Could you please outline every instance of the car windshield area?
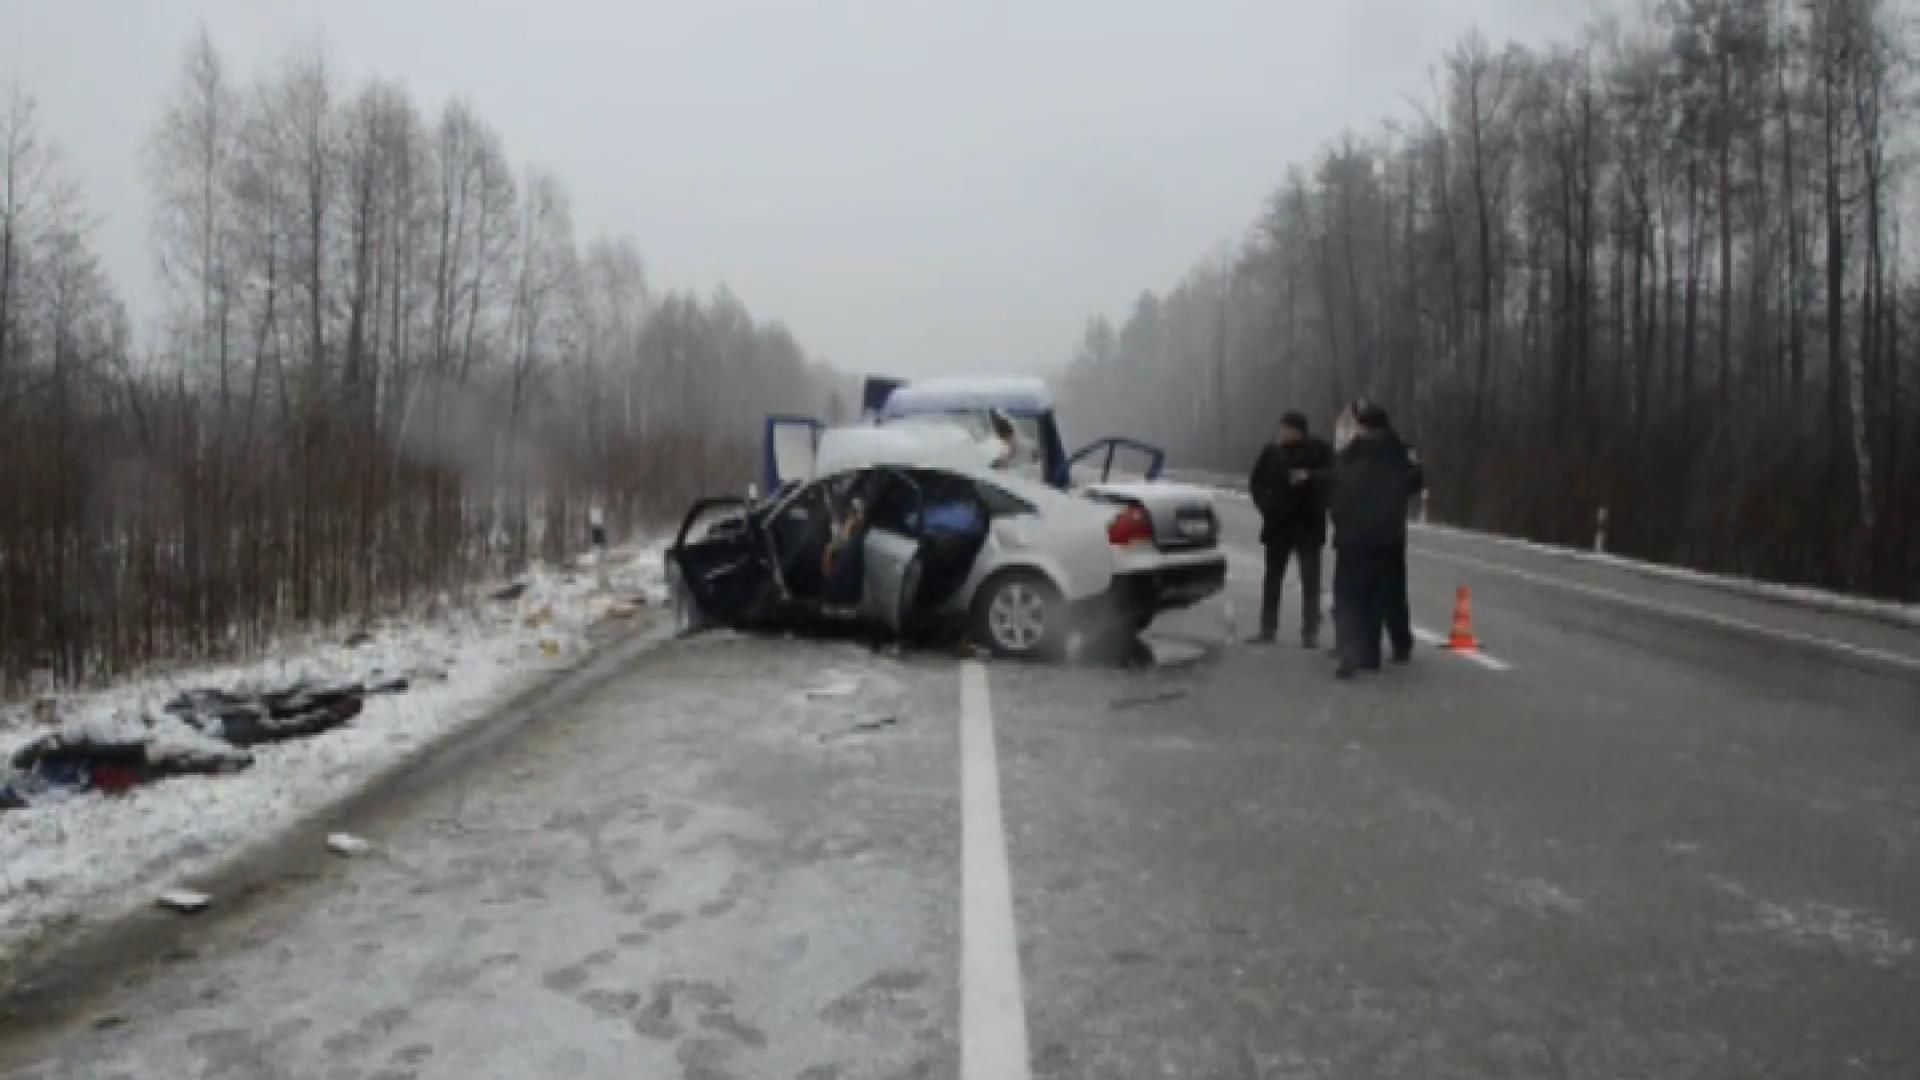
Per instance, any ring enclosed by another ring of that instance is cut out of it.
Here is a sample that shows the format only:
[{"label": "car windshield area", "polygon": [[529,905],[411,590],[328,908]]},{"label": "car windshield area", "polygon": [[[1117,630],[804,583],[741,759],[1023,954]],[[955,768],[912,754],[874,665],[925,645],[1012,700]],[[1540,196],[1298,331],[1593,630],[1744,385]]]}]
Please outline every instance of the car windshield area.
[{"label": "car windshield area", "polygon": [[960,427],[976,440],[993,448],[995,468],[1037,481],[1045,481],[1045,446],[1039,417],[1028,415],[1011,415],[990,410],[968,410],[906,416],[889,422],[901,425],[939,425]]}]

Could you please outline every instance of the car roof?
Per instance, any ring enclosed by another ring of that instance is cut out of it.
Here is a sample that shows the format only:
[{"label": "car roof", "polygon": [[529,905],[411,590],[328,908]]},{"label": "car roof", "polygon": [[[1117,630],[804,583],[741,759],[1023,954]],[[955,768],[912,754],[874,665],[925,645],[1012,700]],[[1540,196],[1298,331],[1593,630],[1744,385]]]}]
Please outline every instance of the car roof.
[{"label": "car roof", "polygon": [[929,413],[975,411],[999,409],[1012,415],[1040,416],[1053,410],[1052,396],[1043,379],[1027,377],[988,377],[968,378],[950,377],[925,380],[904,385],[892,390],[882,409],[882,417],[898,417]]},{"label": "car roof", "polygon": [[829,428],[821,433],[816,454],[816,476],[825,477],[873,467],[924,468],[981,476],[990,473],[995,451],[958,425],[934,424],[917,424],[894,426],[860,426]]}]

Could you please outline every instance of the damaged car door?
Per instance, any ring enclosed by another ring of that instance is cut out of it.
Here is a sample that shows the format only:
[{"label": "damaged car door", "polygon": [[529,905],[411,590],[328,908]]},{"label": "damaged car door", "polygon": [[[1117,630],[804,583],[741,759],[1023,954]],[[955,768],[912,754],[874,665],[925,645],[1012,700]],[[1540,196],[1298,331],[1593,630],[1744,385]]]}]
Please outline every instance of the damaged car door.
[{"label": "damaged car door", "polygon": [[925,497],[919,485],[904,472],[882,468],[863,474],[860,485],[866,497],[867,528],[863,540],[863,571],[861,581],[860,613],[863,623],[896,638],[908,631],[916,605],[923,569],[920,537],[917,529]]},{"label": "damaged car door", "polygon": [[918,486],[904,472],[877,468],[803,483],[788,478],[777,497],[759,502],[729,497],[702,499],[688,513],[667,556],[677,627],[686,634],[717,624],[742,628],[857,620],[889,634],[901,634],[913,610],[919,579],[919,542],[914,530],[922,499]]},{"label": "damaged car door", "polygon": [[688,634],[715,624],[742,626],[764,619],[779,593],[771,552],[750,500],[732,496],[701,499],[689,510],[666,557],[668,581],[677,631]]},{"label": "damaged car door", "polygon": [[763,481],[765,493],[770,497],[788,485],[815,480],[817,455],[821,436],[827,425],[812,417],[789,415],[771,415],[766,418],[763,436]]}]

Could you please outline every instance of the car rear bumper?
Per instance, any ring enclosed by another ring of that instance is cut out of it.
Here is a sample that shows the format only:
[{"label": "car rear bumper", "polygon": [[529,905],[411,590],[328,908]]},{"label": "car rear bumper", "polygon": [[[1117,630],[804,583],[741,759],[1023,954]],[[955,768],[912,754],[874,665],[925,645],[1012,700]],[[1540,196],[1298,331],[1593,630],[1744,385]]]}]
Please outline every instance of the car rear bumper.
[{"label": "car rear bumper", "polygon": [[1160,565],[1130,569],[1116,574],[1109,591],[1109,602],[1116,610],[1130,615],[1147,616],[1188,607],[1219,593],[1225,586],[1227,575],[1227,559],[1216,552],[1201,557],[1187,557]]}]

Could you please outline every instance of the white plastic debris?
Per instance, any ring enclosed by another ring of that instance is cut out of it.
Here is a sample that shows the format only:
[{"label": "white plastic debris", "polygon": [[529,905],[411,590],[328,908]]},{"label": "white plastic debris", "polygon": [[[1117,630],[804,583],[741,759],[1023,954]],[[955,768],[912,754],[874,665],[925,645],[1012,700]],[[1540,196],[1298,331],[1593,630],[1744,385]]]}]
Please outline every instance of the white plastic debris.
[{"label": "white plastic debris", "polygon": [[1083,633],[1076,631],[1070,633],[1065,637],[1064,649],[1067,659],[1071,662],[1079,662],[1083,657],[1086,647],[1086,639]]},{"label": "white plastic debris", "polygon": [[371,844],[363,838],[347,833],[339,832],[328,835],[326,843],[329,849],[336,854],[345,857],[354,857],[365,853],[370,850]]},{"label": "white plastic debris", "polygon": [[162,893],[158,898],[158,905],[164,908],[186,914],[197,914],[207,909],[211,903],[211,897],[206,894],[187,889],[173,889]]},{"label": "white plastic debris", "polygon": [[814,700],[851,698],[858,692],[858,684],[852,681],[844,680],[825,684],[808,690],[806,695],[808,699]]}]

